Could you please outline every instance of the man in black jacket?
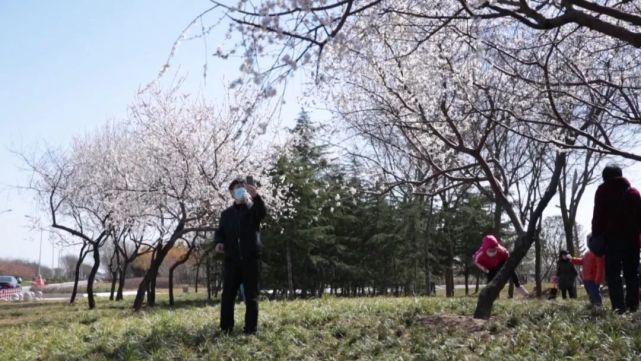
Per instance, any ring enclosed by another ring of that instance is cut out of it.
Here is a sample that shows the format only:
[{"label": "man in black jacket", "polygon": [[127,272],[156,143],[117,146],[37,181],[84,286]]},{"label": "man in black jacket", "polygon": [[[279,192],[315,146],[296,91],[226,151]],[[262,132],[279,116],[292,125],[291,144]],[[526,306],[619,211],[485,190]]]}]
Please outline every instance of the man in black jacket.
[{"label": "man in black jacket", "polygon": [[[592,235],[603,237],[606,241],[605,260],[606,279],[613,310],[622,313],[626,311],[634,312],[638,310],[639,302],[639,280],[637,269],[639,262],[639,239],[641,232],[641,196],[638,190],[632,187],[627,179],[623,177],[621,168],[612,164],[608,164],[603,171],[603,183],[598,187],[595,196],[592,224]],[[626,288],[625,297],[623,283],[625,281]]]},{"label": "man in black jacket", "polygon": [[221,213],[220,224],[215,234],[216,252],[224,254],[224,275],[221,308],[221,330],[228,335],[234,328],[234,305],[239,286],[243,284],[246,308],[244,333],[251,334],[256,332],[258,316],[258,281],[259,257],[258,233],[261,220],[266,216],[266,210],[263,200],[257,192],[256,187],[241,180],[235,180],[230,184],[229,189],[234,199],[234,204]]}]

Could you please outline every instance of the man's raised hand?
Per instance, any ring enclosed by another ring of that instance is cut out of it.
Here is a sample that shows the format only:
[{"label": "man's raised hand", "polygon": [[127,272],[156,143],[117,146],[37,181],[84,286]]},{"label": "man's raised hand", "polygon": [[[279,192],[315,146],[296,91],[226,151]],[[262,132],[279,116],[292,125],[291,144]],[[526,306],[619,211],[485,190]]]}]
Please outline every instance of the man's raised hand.
[{"label": "man's raised hand", "polygon": [[255,197],[258,195],[256,186],[248,184],[245,184],[245,187],[247,191],[250,195],[251,197]]}]

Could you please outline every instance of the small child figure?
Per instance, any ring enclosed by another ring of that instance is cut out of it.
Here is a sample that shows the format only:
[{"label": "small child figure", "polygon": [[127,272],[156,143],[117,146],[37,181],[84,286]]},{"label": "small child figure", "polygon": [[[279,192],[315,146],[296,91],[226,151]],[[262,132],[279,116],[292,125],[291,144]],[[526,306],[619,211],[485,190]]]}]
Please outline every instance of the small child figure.
[{"label": "small child figure", "polygon": [[587,250],[582,258],[572,258],[571,261],[573,265],[582,265],[582,275],[584,286],[588,295],[590,302],[593,306],[600,307],[602,306],[602,301],[599,289],[600,285],[603,283],[605,276],[605,261],[603,256],[598,256],[589,250]]},{"label": "small child figure", "polygon": [[551,281],[552,283],[548,297],[548,300],[552,300],[556,299],[558,292],[558,279],[556,275],[553,275]]},{"label": "small child figure", "polygon": [[557,286],[561,293],[563,299],[567,299],[568,295],[570,299],[574,299],[577,297],[576,292],[576,280],[578,273],[573,264],[571,255],[566,250],[561,250],[559,256],[557,263],[556,278],[557,276]]}]

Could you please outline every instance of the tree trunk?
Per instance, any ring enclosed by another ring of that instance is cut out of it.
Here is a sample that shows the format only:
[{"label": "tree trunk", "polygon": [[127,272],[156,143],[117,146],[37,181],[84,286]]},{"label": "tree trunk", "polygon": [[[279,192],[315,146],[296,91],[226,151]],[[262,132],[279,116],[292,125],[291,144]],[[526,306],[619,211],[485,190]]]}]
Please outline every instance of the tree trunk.
[{"label": "tree trunk", "polygon": [[168,241],[164,246],[159,245],[160,249],[157,250],[154,255],[149,269],[148,269],[139,285],[133,307],[136,310],[140,310],[142,307],[146,292],[147,296],[147,305],[151,307],[155,306],[155,286],[158,270],[169,251],[173,246],[177,238],[172,236],[172,240]]},{"label": "tree trunk", "polygon": [[134,299],[134,304],[133,306],[134,310],[138,310],[143,307],[142,306],[145,296],[145,295],[148,291],[149,284],[151,276],[150,272],[146,272],[144,277],[140,284],[139,284],[135,300]]},{"label": "tree trunk", "polygon": [[499,271],[492,281],[487,284],[485,288],[480,291],[475,312],[473,317],[480,319],[489,319],[494,302],[498,297],[501,290],[508,281],[512,272],[519,264],[528,251],[534,241],[534,229],[529,229],[528,232],[518,238],[514,248],[508,260]]},{"label": "tree trunk", "polygon": [[128,263],[124,263],[122,267],[124,267],[120,270],[120,274],[118,282],[118,286],[116,296],[116,301],[120,301],[123,300],[123,293],[125,285],[127,268],[128,268]]},{"label": "tree trunk", "polygon": [[74,283],[70,299],[70,304],[73,304],[75,302],[77,295],[78,284],[80,276],[80,270],[85,257],[86,257],[87,253],[85,251],[88,245],[87,243],[84,243],[80,251],[77,263],[76,264],[74,276]]},{"label": "tree trunk", "polygon": [[562,170],[566,163],[567,155],[566,153],[557,152],[555,162],[553,174],[551,175],[549,183],[538,204],[535,208],[531,215],[526,232],[521,231],[511,255],[508,260],[491,282],[480,292],[474,316],[475,318],[484,319],[489,319],[494,302],[498,296],[502,287],[504,286],[511,274],[526,255],[534,240],[536,229],[543,212],[556,192],[561,175]]},{"label": "tree trunk", "polygon": [[[115,296],[116,284],[118,281],[118,277],[120,273],[119,271],[122,266],[120,258],[120,253],[117,246],[114,251],[110,260],[110,263],[108,268],[110,272],[111,276],[111,285],[109,301],[113,301]],[[116,261],[115,270],[114,268],[114,255],[115,257]]]},{"label": "tree trunk", "polygon": [[[540,298],[542,294],[542,276],[541,272],[542,254],[540,235],[535,237],[535,291],[536,297]],[[540,231],[536,233],[540,234]]]},{"label": "tree trunk", "polygon": [[568,226],[564,225],[566,238],[566,245],[568,253],[573,256],[578,256],[576,249],[575,251],[574,242],[575,237],[574,232],[574,228],[570,223]]},{"label": "tree trunk", "polygon": [[110,295],[109,300],[113,302],[114,298],[116,291],[116,284],[119,280],[118,278],[119,272],[117,271],[113,271],[115,272],[111,272],[111,284]]},{"label": "tree trunk", "polygon": [[[578,256],[580,251],[578,242],[578,234],[576,224],[577,211],[585,190],[591,179],[594,169],[589,166],[590,160],[594,155],[590,150],[586,155],[583,171],[580,177],[575,168],[572,180],[568,180],[567,169],[564,169],[559,185],[559,195],[561,212],[566,241],[566,250],[573,256]],[[569,193],[569,205],[567,200],[568,190],[568,181],[570,186]]]},{"label": "tree trunk", "polygon": [[211,271],[212,273],[211,266],[211,256],[208,255],[208,256],[205,262],[206,278],[205,283],[206,281],[207,298],[208,302],[212,300],[212,296],[213,290],[211,286]]},{"label": "tree trunk", "polygon": [[214,282],[215,286],[214,291],[214,297],[217,298],[219,293],[222,289],[224,274],[224,261],[220,262],[216,262],[216,267],[219,271],[215,274],[216,278]]},{"label": "tree trunk", "polygon": [[287,297],[288,299],[292,297],[293,297],[294,293],[293,278],[293,270],[291,252],[291,247],[290,243],[291,243],[289,239],[287,239],[286,242],[286,259],[287,271],[288,293]]},{"label": "tree trunk", "polygon": [[493,223],[493,234],[500,239],[501,238],[502,222],[502,209],[500,205],[496,203],[495,207]]},{"label": "tree trunk", "polygon": [[426,216],[427,219],[425,223],[425,235],[423,244],[424,258],[424,265],[426,282],[426,286],[427,294],[431,296],[435,293],[432,287],[432,279],[430,259],[430,236],[432,227],[433,215],[433,209],[434,197],[430,197],[429,205],[428,210]]},{"label": "tree trunk", "polygon": [[169,295],[169,304],[170,306],[174,306],[174,286],[173,281],[174,269],[176,269],[172,266],[169,271],[168,279],[168,283],[169,291],[168,289]]},{"label": "tree trunk", "polygon": [[447,282],[449,286],[450,291],[447,297],[454,297],[454,264],[450,259],[450,264],[448,268],[447,276],[448,276]]},{"label": "tree trunk", "polygon": [[430,296],[431,294],[431,278],[430,274],[429,267],[427,264],[424,268],[425,268],[425,289],[426,295]]},{"label": "tree trunk", "polygon": [[453,297],[454,295],[454,277],[453,266],[450,262],[446,271],[446,297]]},{"label": "tree trunk", "polygon": [[498,296],[502,287],[507,280],[507,274],[506,274],[503,281],[499,283],[499,276],[495,277],[492,282],[487,285],[480,291],[475,312],[473,317],[480,319],[489,319],[491,315],[491,311],[494,303]]},{"label": "tree trunk", "polygon": [[476,274],[475,291],[475,292],[473,293],[478,294],[480,286],[480,274],[477,270]]},{"label": "tree trunk", "polygon": [[509,280],[511,273],[518,265],[527,252],[533,241],[532,236],[526,234],[518,239],[511,255],[508,260],[493,279],[480,291],[474,316],[475,318],[484,319],[489,319],[494,302],[498,297],[501,290]]},{"label": "tree trunk", "polygon": [[465,288],[465,296],[469,296],[469,267],[466,263],[464,270]]},{"label": "tree trunk", "polygon": [[195,281],[195,293],[198,293],[199,275],[200,269],[201,267],[201,263],[199,263],[196,268]]},{"label": "tree trunk", "polygon": [[174,306],[174,294],[173,289],[174,281],[173,283],[174,272],[177,267],[185,263],[189,258],[191,254],[194,249],[193,247],[190,247],[187,253],[171,266],[169,270],[169,281],[168,279],[169,285],[169,304],[170,306]]},{"label": "tree trunk", "polygon": [[90,309],[94,309],[96,305],[93,290],[94,282],[96,274],[100,266],[100,257],[99,248],[98,244],[93,244],[93,252],[94,264],[89,275],[87,282],[87,292],[89,307]]},{"label": "tree trunk", "polygon": [[564,231],[565,235],[566,243],[565,247],[569,254],[573,256],[577,256],[574,247],[574,230],[572,216],[567,204],[565,187],[559,186],[560,193],[559,195],[560,205]]},{"label": "tree trunk", "polygon": [[156,290],[156,284],[158,275],[159,267],[155,269],[150,280],[149,287],[149,291],[147,295],[147,303],[148,307],[153,307],[157,304],[155,304]]}]

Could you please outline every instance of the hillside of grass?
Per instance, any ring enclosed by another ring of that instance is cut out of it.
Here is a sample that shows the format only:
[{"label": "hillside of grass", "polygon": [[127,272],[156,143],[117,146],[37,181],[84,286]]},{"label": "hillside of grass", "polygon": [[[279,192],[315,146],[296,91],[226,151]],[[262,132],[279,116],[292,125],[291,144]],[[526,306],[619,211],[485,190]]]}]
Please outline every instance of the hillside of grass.
[{"label": "hillside of grass", "polygon": [[476,300],[472,298],[328,298],[309,300],[262,302],[258,336],[245,336],[241,334],[243,309],[236,313],[237,329],[232,336],[223,336],[218,332],[219,308],[217,304],[208,304],[197,295],[182,296],[177,306],[171,310],[161,298],[159,307],[135,313],[128,308],[131,302],[119,303],[100,300],[96,311],[87,310],[85,304],[69,305],[62,303],[0,303],[0,353],[3,360],[249,360],[546,360],[633,360],[641,358],[641,314],[616,315],[604,310],[591,310],[581,301],[499,300],[495,308],[495,316],[488,322],[470,319]]}]

